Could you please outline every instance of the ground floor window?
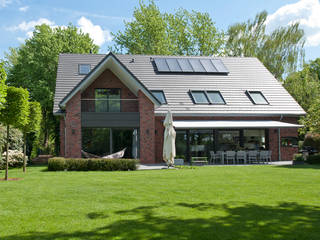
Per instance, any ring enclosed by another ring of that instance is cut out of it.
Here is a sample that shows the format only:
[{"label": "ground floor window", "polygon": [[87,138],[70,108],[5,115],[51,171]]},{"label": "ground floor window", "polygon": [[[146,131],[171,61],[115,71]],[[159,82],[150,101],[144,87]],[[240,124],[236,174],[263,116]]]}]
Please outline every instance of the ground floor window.
[{"label": "ground floor window", "polygon": [[210,157],[210,151],[222,151],[257,150],[268,150],[268,131],[265,129],[197,129],[188,129],[184,130],[176,130],[176,154],[178,158],[182,158],[187,161],[190,161],[191,157]]},{"label": "ground floor window", "polygon": [[138,158],[139,138],[137,129],[128,129],[106,128],[82,128],[82,150],[86,152],[100,156],[104,156],[121,150],[126,147],[126,151],[124,157],[125,158]]}]

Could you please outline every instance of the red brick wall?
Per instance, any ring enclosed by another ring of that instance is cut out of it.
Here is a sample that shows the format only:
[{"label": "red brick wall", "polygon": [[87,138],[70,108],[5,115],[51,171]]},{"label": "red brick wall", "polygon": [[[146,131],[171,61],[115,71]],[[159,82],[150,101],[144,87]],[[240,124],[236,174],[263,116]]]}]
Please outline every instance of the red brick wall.
[{"label": "red brick wall", "polygon": [[[114,74],[111,71],[107,69],[82,93],[81,98],[84,99],[94,99],[95,97],[95,89],[104,88],[116,88],[121,89],[120,92],[120,98],[123,99],[135,99],[137,100],[137,97],[131,92],[127,86],[123,84],[121,80]],[[124,112],[139,112],[139,108],[138,101],[123,100],[121,102],[121,111]],[[85,103],[87,107],[89,105],[87,104],[92,104],[92,110],[94,110],[94,101],[88,101]]]},{"label": "red brick wall", "polygon": [[[155,146],[156,152],[155,154],[157,163],[163,162],[162,157],[163,141],[163,137],[164,129],[163,124],[164,116],[158,116],[155,118],[156,134]],[[173,115],[174,120],[272,120],[279,121],[279,117],[178,117]],[[277,129],[269,129],[269,148],[272,152],[272,160],[277,162],[278,158],[278,134]],[[298,152],[298,148],[292,147],[281,147],[281,160],[292,160],[294,154]],[[297,128],[284,128],[280,130],[281,137],[289,136],[296,137],[298,136]],[[280,121],[286,122],[293,123],[297,123],[297,118],[286,117]]]},{"label": "red brick wall", "polygon": [[65,157],[80,158],[81,156],[81,101],[81,97],[80,93],[77,93],[66,105],[66,119],[65,123],[66,129],[66,139],[65,137],[66,145],[66,152]]},{"label": "red brick wall", "polygon": [[65,156],[65,124],[64,117],[60,117],[60,156]]},{"label": "red brick wall", "polygon": [[139,104],[140,116],[140,162],[143,163],[148,164],[155,163],[155,122],[154,109],[154,105],[140,90],[138,93]]}]

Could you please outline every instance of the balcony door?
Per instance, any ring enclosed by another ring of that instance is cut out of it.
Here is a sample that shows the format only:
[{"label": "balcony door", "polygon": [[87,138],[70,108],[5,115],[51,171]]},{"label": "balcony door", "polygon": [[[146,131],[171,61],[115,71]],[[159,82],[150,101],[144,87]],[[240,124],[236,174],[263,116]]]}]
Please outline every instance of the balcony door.
[{"label": "balcony door", "polygon": [[120,89],[112,89],[105,88],[101,89],[95,89],[95,111],[98,112],[120,112],[121,110],[121,103],[120,105],[121,98],[120,93]]}]

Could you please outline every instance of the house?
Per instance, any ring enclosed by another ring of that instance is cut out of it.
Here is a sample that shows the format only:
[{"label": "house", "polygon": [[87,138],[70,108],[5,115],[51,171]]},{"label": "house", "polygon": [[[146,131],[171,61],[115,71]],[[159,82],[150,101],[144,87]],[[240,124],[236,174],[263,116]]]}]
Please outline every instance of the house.
[{"label": "house", "polygon": [[120,55],[110,54],[60,54],[59,59],[53,113],[60,118],[60,156],[81,158],[81,150],[101,156],[127,148],[125,158],[140,158],[141,163],[162,163],[162,149],[164,128],[162,123],[169,108],[172,112],[177,135],[176,140],[177,155],[188,161],[194,156],[209,156],[209,151],[248,149],[267,149],[272,151],[272,160],[292,160],[293,154],[297,152],[298,121],[298,117],[306,113],[257,58],[231,57],[207,57]]}]

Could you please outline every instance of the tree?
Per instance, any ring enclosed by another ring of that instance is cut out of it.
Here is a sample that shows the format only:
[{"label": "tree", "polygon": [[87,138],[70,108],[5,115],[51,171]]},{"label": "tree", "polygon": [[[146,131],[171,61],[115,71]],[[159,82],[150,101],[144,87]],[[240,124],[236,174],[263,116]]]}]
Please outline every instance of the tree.
[{"label": "tree", "polygon": [[[6,73],[3,66],[4,64],[0,62],[0,109],[3,108],[5,101],[6,97],[7,87],[5,83],[6,79]],[[0,150],[1,152],[1,148]]]},{"label": "tree", "polygon": [[296,71],[299,64],[303,63],[304,57],[304,45],[305,41],[304,36],[304,31],[300,28],[298,23],[293,24],[286,27],[279,27],[269,34],[266,33],[265,26],[268,12],[264,11],[258,14],[257,14],[254,20],[249,20],[244,23],[238,23],[229,27],[227,33],[228,38],[226,44],[226,49],[227,55],[232,56],[257,57],[277,79],[282,80],[283,76],[286,74]]},{"label": "tree", "polygon": [[19,127],[24,126],[28,124],[29,104],[28,100],[29,98],[29,93],[26,89],[13,87],[9,86],[7,90],[6,102],[4,108],[0,110],[0,122],[6,125],[7,129],[6,150],[6,163],[5,180],[8,180],[8,170],[9,140],[9,136],[10,126]]},{"label": "tree", "polygon": [[141,0],[138,8],[135,8],[133,15],[134,20],[129,22],[125,22],[125,30],[113,33],[115,45],[113,50],[120,52],[126,52],[132,54],[148,54],[171,55],[207,55],[220,54],[223,43],[223,33],[218,32],[213,22],[208,13],[202,13],[194,11],[190,12],[181,8],[173,14],[161,13],[159,9],[153,1],[149,1],[148,6]]},{"label": "tree", "polygon": [[28,120],[28,124],[20,126],[21,129],[23,133],[24,145],[23,149],[24,155],[23,172],[26,172],[26,147],[27,141],[26,141],[28,132],[29,133],[34,133],[40,131],[40,128],[42,116],[41,111],[41,107],[40,103],[36,102],[29,102],[29,109]]},{"label": "tree", "polygon": [[24,44],[17,49],[11,49],[9,54],[7,54],[8,65],[8,83],[13,86],[27,88],[30,93],[30,98],[34,101],[40,102],[42,109],[42,116],[43,116],[41,136],[45,147],[48,147],[50,135],[53,139],[58,139],[58,133],[55,129],[57,122],[52,113],[54,92],[55,92],[55,84],[59,53],[98,53],[98,46],[94,44],[92,39],[75,26],[71,25],[64,27],[51,28],[50,26],[44,24],[35,27],[32,38],[26,40]]}]

